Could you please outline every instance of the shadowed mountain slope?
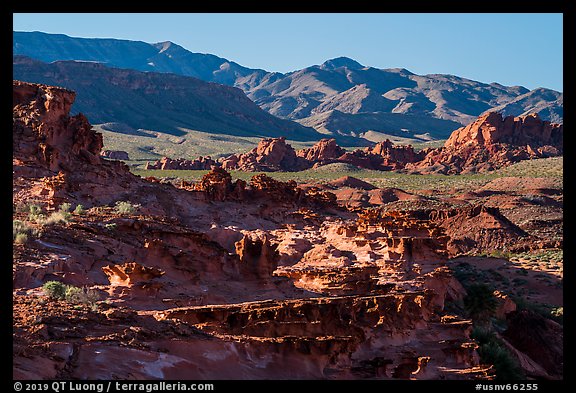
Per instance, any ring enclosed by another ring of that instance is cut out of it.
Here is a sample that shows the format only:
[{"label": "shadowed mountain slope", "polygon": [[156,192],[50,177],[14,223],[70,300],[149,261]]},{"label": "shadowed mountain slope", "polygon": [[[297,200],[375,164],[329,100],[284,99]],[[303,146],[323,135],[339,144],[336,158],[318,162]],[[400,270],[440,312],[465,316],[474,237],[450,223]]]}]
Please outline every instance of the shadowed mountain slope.
[{"label": "shadowed mountain slope", "polygon": [[239,89],[179,75],[164,73],[143,72],[126,69],[111,68],[98,63],[71,61],[61,61],[48,64],[20,56],[14,56],[13,78],[18,80],[62,86],[77,92],[77,99],[72,110],[73,113],[82,112],[95,123],[120,122],[134,128],[143,128],[176,135],[182,134],[182,129],[191,129],[219,134],[243,136],[286,136],[295,140],[317,140],[321,137],[316,131],[293,122],[275,117],[262,110],[245,96]]}]

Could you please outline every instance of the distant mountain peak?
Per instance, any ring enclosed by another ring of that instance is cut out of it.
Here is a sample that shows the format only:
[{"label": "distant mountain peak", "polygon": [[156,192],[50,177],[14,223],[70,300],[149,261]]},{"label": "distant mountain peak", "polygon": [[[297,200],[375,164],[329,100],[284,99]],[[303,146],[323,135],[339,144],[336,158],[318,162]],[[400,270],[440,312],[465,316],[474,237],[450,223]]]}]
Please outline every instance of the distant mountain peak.
[{"label": "distant mountain peak", "polygon": [[365,68],[365,66],[350,58],[346,57],[339,57],[330,59],[325,62],[319,67],[326,70],[333,70],[342,67],[346,67],[350,69],[360,69]]},{"label": "distant mountain peak", "polygon": [[156,48],[160,49],[159,53],[161,53],[167,50],[173,45],[176,45],[170,41],[163,41],[165,42],[161,42],[154,44],[153,44]]}]

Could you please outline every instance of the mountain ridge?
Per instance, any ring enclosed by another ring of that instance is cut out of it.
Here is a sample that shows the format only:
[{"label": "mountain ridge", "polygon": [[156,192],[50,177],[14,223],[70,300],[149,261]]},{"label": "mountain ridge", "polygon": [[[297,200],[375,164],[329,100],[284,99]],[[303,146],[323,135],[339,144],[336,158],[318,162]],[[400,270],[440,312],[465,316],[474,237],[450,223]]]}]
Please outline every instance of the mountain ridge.
[{"label": "mountain ridge", "polygon": [[[374,117],[396,114],[434,119],[436,126],[427,133],[434,139],[440,139],[454,129],[468,124],[482,114],[494,110],[501,110],[503,114],[516,116],[537,113],[542,119],[558,123],[563,121],[563,93],[544,88],[529,90],[521,86],[505,86],[496,82],[485,83],[449,74],[437,74],[417,75],[403,68],[380,69],[363,65],[351,58],[342,56],[327,60],[323,63],[286,73],[247,68],[232,61],[213,55],[192,52],[170,41],[149,44],[144,42],[112,39],[80,38],[36,32],[13,32],[13,54],[23,54],[44,61],[57,59],[99,61],[114,67],[183,75],[239,88],[258,106],[276,117],[297,121],[302,124],[315,124],[320,114],[325,118],[345,112],[348,118],[364,122],[368,115],[381,114]],[[338,138],[343,137],[357,138],[358,130],[348,121],[349,127],[323,127],[322,133]],[[377,123],[364,132],[381,131],[382,125]],[[335,118],[324,124],[337,124],[339,119]],[[383,132],[392,135],[398,129],[390,129]],[[422,130],[408,129],[411,134],[421,133]]]},{"label": "mountain ridge", "polygon": [[57,85],[76,91],[77,96],[72,113],[82,112],[94,123],[121,122],[135,129],[143,128],[175,135],[182,135],[181,128],[238,136],[282,136],[289,135],[292,139],[315,140],[320,137],[316,131],[293,122],[275,117],[262,110],[245,96],[240,89],[215,83],[206,82],[196,78],[166,73],[142,72],[129,69],[112,68],[100,63],[69,61],[58,61],[51,63],[46,63],[23,56],[15,56],[13,60],[13,78],[22,81]]}]

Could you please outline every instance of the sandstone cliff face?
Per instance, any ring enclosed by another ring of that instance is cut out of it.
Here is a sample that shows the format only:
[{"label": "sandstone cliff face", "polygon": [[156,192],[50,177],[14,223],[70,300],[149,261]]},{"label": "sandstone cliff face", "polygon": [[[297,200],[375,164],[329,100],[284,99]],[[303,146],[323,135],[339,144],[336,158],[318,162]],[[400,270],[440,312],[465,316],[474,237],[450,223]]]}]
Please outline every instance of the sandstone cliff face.
[{"label": "sandstone cliff face", "polygon": [[519,117],[509,116],[503,118],[502,115],[496,112],[488,112],[480,117],[472,123],[455,131],[445,143],[445,147],[451,147],[455,148],[467,144],[489,147],[498,143],[505,143],[517,146],[530,145],[533,149],[544,146],[549,146],[557,148],[562,153],[563,143],[563,125],[548,122],[541,120],[537,114],[533,114]]},{"label": "sandstone cliff face", "polygon": [[527,357],[533,365],[535,363],[540,366],[545,370],[544,375],[537,375],[540,373],[534,373],[533,376],[538,377],[559,378],[563,373],[563,330],[562,326],[533,312],[526,310],[512,312],[507,316],[508,328],[503,332],[503,336],[523,355]]},{"label": "sandstone cliff face", "polygon": [[102,148],[102,135],[91,132],[91,126],[82,114],[71,118],[67,117],[75,97],[75,93],[66,89],[43,85],[36,85],[15,81],[13,91],[14,132],[13,145],[14,157],[31,166],[44,166],[53,171],[64,170],[71,171],[76,161],[86,162],[93,165],[100,163],[99,155]]}]

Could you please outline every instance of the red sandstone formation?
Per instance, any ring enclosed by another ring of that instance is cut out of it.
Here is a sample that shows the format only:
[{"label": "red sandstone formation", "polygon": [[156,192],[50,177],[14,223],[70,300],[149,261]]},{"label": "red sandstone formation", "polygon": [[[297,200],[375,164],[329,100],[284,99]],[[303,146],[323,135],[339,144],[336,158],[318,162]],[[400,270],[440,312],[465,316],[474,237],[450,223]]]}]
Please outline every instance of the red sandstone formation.
[{"label": "red sandstone formation", "polygon": [[210,156],[205,157],[201,156],[197,159],[192,160],[180,159],[171,159],[167,157],[164,157],[152,163],[147,162],[145,168],[147,170],[153,169],[168,170],[205,170],[209,169],[217,164]]},{"label": "red sandstone formation", "polygon": [[391,141],[387,140],[382,142],[377,143],[374,147],[364,149],[373,162],[377,162],[376,159],[370,156],[375,156],[382,157],[382,162],[377,164],[381,167],[376,169],[395,170],[404,168],[406,164],[420,161],[423,157],[423,153],[416,153],[411,145],[405,146],[395,146]]},{"label": "red sandstone formation", "polygon": [[351,152],[347,152],[336,144],[335,139],[323,139],[309,149],[304,149],[297,152],[298,156],[306,159],[311,165],[318,166],[336,162],[348,163],[357,167],[378,170],[391,170],[402,169],[408,163],[417,162],[422,158],[423,154],[415,152],[411,146],[395,146],[392,142],[388,140],[378,143],[373,147],[362,149],[357,149]]},{"label": "red sandstone formation", "polygon": [[526,159],[556,156],[563,154],[563,125],[543,121],[535,114],[517,117],[509,116],[503,119],[499,113],[488,112],[469,125],[455,130],[442,148],[428,148],[416,153],[411,146],[396,146],[389,140],[378,143],[373,147],[348,152],[338,146],[334,139],[323,139],[310,148],[300,150],[295,153],[300,160],[295,160],[292,148],[285,144],[283,138],[263,140],[256,149],[244,155],[234,155],[223,161],[224,168],[254,171],[273,171],[278,170],[295,171],[336,162],[348,163],[357,167],[378,170],[403,170],[418,173],[438,173],[449,174],[490,171]]},{"label": "red sandstone formation", "polygon": [[563,145],[563,126],[560,124],[551,123],[547,121],[542,121],[537,114],[532,114],[518,117],[510,116],[503,118],[501,114],[494,112],[488,112],[480,117],[474,122],[455,131],[445,143],[445,147],[452,147],[457,148],[463,145],[472,144],[489,148],[495,144],[502,143],[518,146],[528,145],[533,149],[545,146],[550,146],[555,148],[562,153]]},{"label": "red sandstone formation", "polygon": [[113,160],[129,160],[129,156],[127,152],[123,151],[115,150],[103,150],[100,154],[101,157],[107,158]]},{"label": "red sandstone formation", "polygon": [[432,220],[436,221],[446,232],[450,237],[448,244],[448,249],[452,256],[471,251],[503,249],[509,249],[524,240],[530,240],[528,234],[502,215],[498,208],[481,205],[476,205],[458,209],[439,211],[432,211],[431,216]]},{"label": "red sandstone formation", "polygon": [[13,91],[13,109],[14,117],[13,134],[13,150],[15,158],[24,166],[33,167],[43,166],[52,171],[64,170],[72,171],[75,162],[80,161],[94,165],[100,163],[99,153],[102,148],[102,135],[91,131],[91,127],[86,118],[80,114],[71,118],[68,115],[75,97],[74,92],[61,88],[43,85],[38,85],[15,81]]},{"label": "red sandstone formation", "polygon": [[279,138],[266,138],[261,140],[256,148],[245,154],[239,154],[233,155],[221,161],[222,168],[227,170],[234,169],[246,171],[262,171],[266,172],[275,171],[296,171],[306,169],[307,165],[305,161],[296,156],[295,150],[285,142],[285,137]]},{"label": "red sandstone formation", "polygon": [[[490,223],[494,234],[509,229],[494,210],[431,214],[428,210],[406,211],[339,207],[336,195],[318,186],[300,187],[293,181],[281,182],[259,173],[248,182],[234,181],[226,170],[215,167],[197,183],[175,186],[133,176],[122,162],[100,159],[102,140],[82,116],[68,117],[74,94],[63,89],[14,81],[13,180],[14,219],[26,223],[30,229],[25,243],[13,242],[13,378],[18,379],[477,379],[490,379],[489,366],[480,364],[476,342],[470,338],[473,323],[454,307],[467,293],[447,267],[447,244],[465,233],[452,231],[455,224],[470,233],[479,246],[486,242],[474,232]],[[557,376],[558,370],[550,366],[559,359],[560,326],[544,326],[536,339],[526,341],[530,333],[510,319],[509,329],[524,357],[532,357],[534,347],[554,343],[539,367],[546,370],[543,376]],[[95,291],[102,299],[78,304],[65,300],[48,299],[41,288],[46,281],[55,281]],[[35,202],[46,215],[63,202],[84,205],[85,213],[74,213],[67,221],[43,225],[19,207]],[[291,153],[282,154],[282,141],[262,143],[261,160],[246,161],[271,168],[284,166]],[[415,195],[395,190],[376,189],[362,192],[380,192],[382,202],[388,197],[421,202]],[[117,200],[141,205],[134,213],[118,213],[113,206]]]},{"label": "red sandstone formation", "polygon": [[212,167],[212,171],[202,177],[199,183],[195,184],[193,187],[194,190],[203,192],[209,200],[219,201],[223,201],[227,199],[243,199],[244,190],[247,184],[239,178],[233,185],[231,175],[223,169],[216,167]]},{"label": "red sandstone formation", "polygon": [[424,173],[435,172],[449,174],[472,172],[482,172],[497,169],[515,162],[527,159],[557,156],[563,154],[563,125],[543,121],[535,114],[517,117],[509,116],[503,119],[500,113],[488,112],[469,125],[458,129],[453,132],[442,148],[425,150],[426,155],[421,161],[406,165],[406,169],[413,172]]},{"label": "red sandstone formation", "polygon": [[[509,116],[503,119],[499,113],[488,112],[469,125],[455,130],[442,148],[430,148],[417,152],[410,146],[396,146],[389,140],[377,143],[375,146],[348,152],[337,145],[335,139],[322,139],[312,147],[296,151],[285,142],[285,138],[266,138],[261,140],[256,148],[245,154],[235,154],[218,161],[224,170],[234,169],[244,171],[297,171],[337,162],[346,163],[362,168],[387,171],[392,170],[405,170],[416,173],[438,173],[449,174],[490,171],[521,160],[562,155],[563,149],[563,125],[542,121],[536,114],[518,117]],[[153,164],[147,164],[147,169],[206,169],[215,164],[209,157],[203,161],[203,157],[193,161],[163,159]]]},{"label": "red sandstone formation", "polygon": [[335,139],[322,139],[310,148],[302,149],[296,152],[297,156],[303,158],[307,161],[315,163],[322,165],[326,163],[332,162],[339,158],[343,154],[345,153],[345,150],[338,146]]},{"label": "red sandstone formation", "polygon": [[411,201],[427,200],[426,197],[408,192],[395,188],[377,188],[370,190],[365,190],[350,188],[340,188],[332,191],[336,196],[339,204],[351,210],[361,208],[378,207],[391,202],[413,200]]},{"label": "red sandstone formation", "polygon": [[545,371],[544,375],[541,375],[541,370],[535,375],[530,373],[530,369],[524,369],[528,372],[528,376],[549,379],[560,379],[563,373],[563,330],[562,326],[531,311],[525,310],[512,312],[507,315],[506,319],[508,326],[502,335],[518,351],[519,355],[523,355],[532,361],[530,363],[541,366]]},{"label": "red sandstone formation", "polygon": [[285,138],[268,138],[260,141],[258,146],[247,154],[235,154],[220,161],[223,169],[234,169],[246,171],[297,171],[337,162],[349,163],[362,168],[381,170],[391,170],[403,168],[406,163],[411,163],[420,160],[423,155],[415,152],[411,146],[395,146],[388,140],[376,144],[373,148],[359,149],[349,152],[337,145],[335,139],[322,139],[310,148],[303,149],[296,151],[289,145],[285,144]]},{"label": "red sandstone formation", "polygon": [[143,282],[147,282],[154,278],[161,277],[164,273],[161,269],[146,267],[134,262],[130,262],[119,265],[106,266],[102,268],[103,271],[112,285],[129,286]]}]

